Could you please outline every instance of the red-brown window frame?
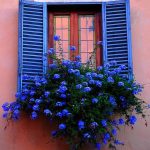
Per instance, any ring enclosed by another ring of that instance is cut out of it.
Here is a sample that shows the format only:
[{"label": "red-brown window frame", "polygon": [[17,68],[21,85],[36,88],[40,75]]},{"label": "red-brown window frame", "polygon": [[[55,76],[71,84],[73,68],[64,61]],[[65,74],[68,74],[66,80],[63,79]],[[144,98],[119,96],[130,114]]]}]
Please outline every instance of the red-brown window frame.
[{"label": "red-brown window frame", "polygon": [[[75,31],[78,31],[78,21],[79,15],[95,15],[95,33],[95,41],[102,41],[102,23],[101,14],[99,10],[93,11],[80,11],[76,10],[74,11],[70,11],[66,12],[62,11],[49,11],[48,15],[49,19],[48,28],[49,26],[48,42],[48,47],[50,48],[54,46],[54,43],[53,38],[49,38],[54,36],[54,27],[53,29],[54,21],[54,16],[61,15],[70,15],[70,45],[72,45],[76,46],[76,50],[74,54],[77,55],[79,55],[79,33]],[[96,53],[96,66],[98,66],[102,64],[102,48],[100,47],[98,47]],[[72,56],[72,52],[70,52],[70,56]]]}]

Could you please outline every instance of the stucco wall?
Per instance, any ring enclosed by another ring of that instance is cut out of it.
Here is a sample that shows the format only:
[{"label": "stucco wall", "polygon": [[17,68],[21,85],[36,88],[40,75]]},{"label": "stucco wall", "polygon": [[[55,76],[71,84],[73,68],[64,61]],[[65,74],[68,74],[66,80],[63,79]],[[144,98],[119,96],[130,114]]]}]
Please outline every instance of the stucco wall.
[{"label": "stucco wall", "polygon": [[[0,105],[6,101],[10,101],[14,100],[14,95],[16,91],[17,75],[17,31],[18,21],[17,23],[18,0],[0,0],[0,71]],[[26,116],[18,122],[11,122],[6,130],[4,130],[6,123],[1,116],[0,119],[0,150],[60,150],[64,146],[64,150],[68,150],[61,140],[57,141],[51,140],[49,137],[51,125],[44,120],[43,123],[40,120],[36,121],[30,121]],[[142,97],[148,102],[150,102],[150,65],[150,29],[149,30],[150,24],[150,0],[131,0],[131,12],[132,34],[133,60],[134,71],[137,81],[141,83],[146,84]],[[150,150],[150,144],[149,140],[150,134],[150,124],[147,128],[144,126],[144,122],[139,119],[138,123],[135,127],[135,131],[127,128],[123,128],[123,130],[120,134],[120,138],[124,141],[126,145],[117,149],[122,150]],[[0,109],[0,116],[2,115],[2,109]],[[150,119],[148,119],[149,124],[150,123]]]}]

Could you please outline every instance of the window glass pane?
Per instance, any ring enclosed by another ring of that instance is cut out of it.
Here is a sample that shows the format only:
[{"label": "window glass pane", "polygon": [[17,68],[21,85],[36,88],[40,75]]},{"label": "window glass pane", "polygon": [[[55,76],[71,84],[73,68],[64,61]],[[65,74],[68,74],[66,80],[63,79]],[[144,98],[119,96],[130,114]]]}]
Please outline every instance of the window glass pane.
[{"label": "window glass pane", "polygon": [[[70,36],[70,26],[69,21],[70,23],[70,17],[65,15],[63,16],[54,16],[54,34],[59,35],[61,40],[61,47],[63,48],[63,52],[65,57],[63,58],[68,59],[69,59],[69,52]],[[59,53],[58,55],[59,52],[59,48],[60,44],[59,46],[58,42],[55,42],[54,44],[56,51],[58,57]]]},{"label": "window glass pane", "polygon": [[90,57],[90,53],[93,52],[95,40],[95,32],[94,17],[95,19],[94,15],[80,15],[79,18],[79,50],[81,55],[82,61],[83,63],[87,62],[88,58]]}]

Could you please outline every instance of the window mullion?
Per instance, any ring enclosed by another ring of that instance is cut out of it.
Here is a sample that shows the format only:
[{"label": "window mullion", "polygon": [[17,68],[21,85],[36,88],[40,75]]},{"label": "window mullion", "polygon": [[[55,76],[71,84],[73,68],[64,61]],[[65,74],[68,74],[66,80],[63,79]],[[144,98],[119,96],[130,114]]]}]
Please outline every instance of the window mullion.
[{"label": "window mullion", "polygon": [[71,50],[70,53],[70,58],[72,61],[72,57],[73,55],[77,56],[79,53],[79,46],[78,42],[79,44],[78,39],[79,41],[78,37],[78,33],[79,35],[78,30],[78,16],[77,12],[71,12],[70,19],[70,44],[71,46],[75,46],[76,47],[76,51],[72,52]]}]

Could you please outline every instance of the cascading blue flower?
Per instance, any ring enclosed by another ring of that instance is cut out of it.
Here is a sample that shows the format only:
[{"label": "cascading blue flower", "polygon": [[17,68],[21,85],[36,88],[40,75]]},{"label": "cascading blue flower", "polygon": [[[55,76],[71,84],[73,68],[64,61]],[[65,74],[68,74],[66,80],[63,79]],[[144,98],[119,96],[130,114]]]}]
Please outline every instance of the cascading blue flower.
[{"label": "cascading blue flower", "polygon": [[107,127],[107,122],[104,118],[101,122],[101,123],[103,127]]},{"label": "cascading blue flower", "polygon": [[54,41],[59,41],[60,40],[60,36],[58,35],[54,35]]},{"label": "cascading blue flower", "polygon": [[81,120],[78,122],[78,126],[79,130],[86,128],[85,127],[85,122]]},{"label": "cascading blue flower", "polygon": [[[144,114],[143,111],[144,108],[148,109],[150,106],[146,104],[135,96],[137,94],[142,91],[142,86],[138,84],[133,80],[129,80],[120,74],[126,69],[126,65],[118,65],[115,60],[96,68],[88,64],[82,64],[81,56],[73,56],[72,60],[66,60],[62,58],[59,58],[58,51],[53,48],[50,48],[45,56],[49,56],[52,63],[48,65],[47,74],[42,76],[40,74],[35,76],[27,75],[28,74],[23,75],[23,82],[22,91],[16,93],[16,102],[4,103],[2,106],[4,112],[2,118],[15,120],[20,118],[21,111],[29,112],[32,120],[36,119],[43,114],[52,123],[57,121],[57,129],[50,134],[55,137],[66,136],[70,143],[75,144],[75,147],[89,142],[96,144],[97,149],[100,150],[103,144],[111,143],[113,145],[123,145],[123,143],[116,139],[118,129],[122,125],[134,125],[137,120],[136,116],[132,115],[134,112],[138,114]],[[70,46],[71,55],[77,55],[73,52],[77,49],[75,46]],[[55,35],[54,40],[61,44],[60,37],[61,36]],[[120,115],[120,119],[113,119],[116,113]],[[101,141],[101,143],[96,143],[97,141]],[[58,50],[63,53],[62,49]],[[88,60],[88,62],[92,62],[92,60]],[[131,116],[127,115],[131,114]]]},{"label": "cascading blue flower", "polygon": [[62,130],[64,130],[66,127],[66,125],[62,123],[62,124],[59,125],[59,129]]},{"label": "cascading blue flower", "polygon": [[99,100],[96,98],[92,98],[92,103],[94,104],[98,103]]}]

